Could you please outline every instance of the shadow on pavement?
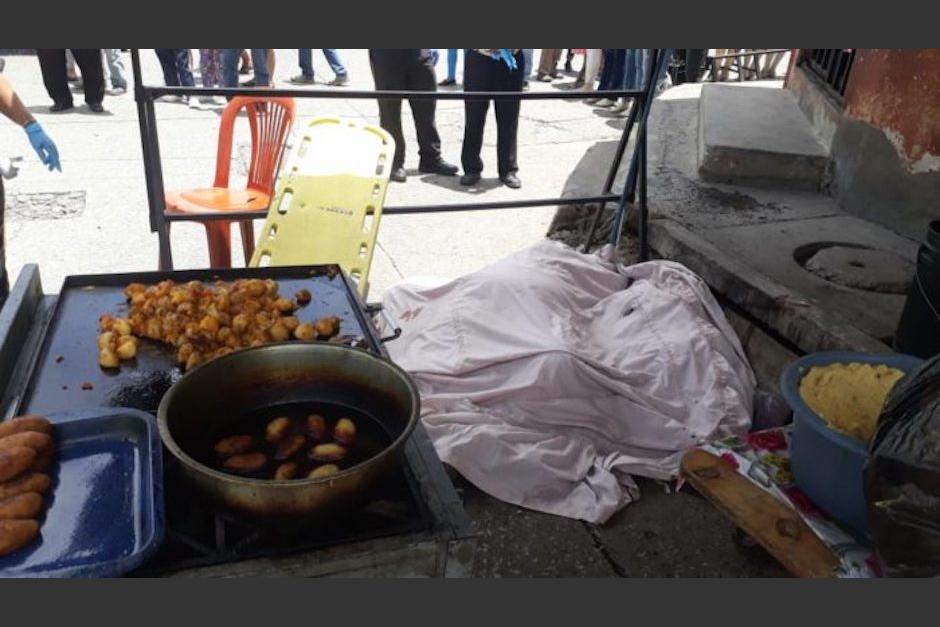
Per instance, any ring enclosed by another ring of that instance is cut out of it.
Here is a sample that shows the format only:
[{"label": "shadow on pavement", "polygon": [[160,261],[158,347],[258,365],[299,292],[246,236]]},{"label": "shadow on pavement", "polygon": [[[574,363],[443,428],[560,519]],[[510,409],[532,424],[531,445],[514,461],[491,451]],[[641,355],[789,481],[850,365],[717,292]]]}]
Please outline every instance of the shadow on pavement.
[{"label": "shadow on pavement", "polygon": [[50,105],[31,105],[26,108],[32,113],[38,113],[59,116],[66,116],[72,114],[78,114],[88,116],[98,116],[105,117],[114,115],[114,113],[106,109],[100,113],[93,112],[87,108],[87,105],[80,105],[76,104],[74,108],[64,111],[54,113],[49,111]]},{"label": "shadow on pavement", "polygon": [[[460,176],[444,176],[432,174],[425,174],[417,177],[421,182],[439,186],[446,189],[476,195],[483,194],[502,185],[497,177],[489,178],[481,178],[479,182],[472,186],[463,186],[459,184]],[[408,176],[414,176],[420,174],[418,170],[407,170]]]}]

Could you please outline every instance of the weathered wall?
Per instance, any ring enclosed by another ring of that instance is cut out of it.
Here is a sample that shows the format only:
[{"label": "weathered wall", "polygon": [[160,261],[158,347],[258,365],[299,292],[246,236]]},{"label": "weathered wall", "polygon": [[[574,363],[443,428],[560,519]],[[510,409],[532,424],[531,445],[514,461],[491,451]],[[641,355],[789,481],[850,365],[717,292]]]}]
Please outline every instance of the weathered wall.
[{"label": "weathered wall", "polygon": [[859,49],[845,90],[845,112],[849,117],[866,122],[884,131],[912,173],[940,172],[940,49]]},{"label": "weathered wall", "polygon": [[804,110],[829,145],[833,166],[831,191],[845,210],[888,227],[913,239],[923,239],[928,222],[940,216],[940,49],[858,49],[840,108],[810,73],[791,66],[786,86],[795,92]]}]

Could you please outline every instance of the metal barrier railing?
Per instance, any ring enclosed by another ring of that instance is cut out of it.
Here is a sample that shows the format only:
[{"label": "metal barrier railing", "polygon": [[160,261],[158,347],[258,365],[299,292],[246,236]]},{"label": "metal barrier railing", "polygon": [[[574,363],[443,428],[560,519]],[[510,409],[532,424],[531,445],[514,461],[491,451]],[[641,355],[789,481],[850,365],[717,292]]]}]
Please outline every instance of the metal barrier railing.
[{"label": "metal barrier railing", "polygon": [[[603,187],[599,194],[593,196],[525,199],[521,200],[422,205],[385,206],[382,213],[386,215],[522,208],[542,206],[598,203],[583,248],[586,252],[594,238],[600,217],[608,203],[617,202],[609,240],[615,247],[621,236],[626,212],[634,207],[639,214],[638,233],[640,260],[646,260],[649,255],[646,233],[648,217],[646,190],[646,123],[657,83],[653,78],[661,75],[667,59],[666,49],[654,49],[642,89],[592,91],[589,96],[614,99],[624,97],[634,100]],[[143,82],[138,49],[131,49],[131,56],[149,207],[151,232],[158,233],[160,270],[169,270],[173,268],[169,231],[170,222],[195,220],[193,216],[165,214],[165,196],[154,100],[165,95],[190,96],[236,96],[310,98],[319,99],[369,99],[394,98],[448,100],[503,99],[511,98],[520,100],[579,99],[586,97],[589,93],[575,90],[552,92],[458,92],[382,90],[370,91],[335,89],[217,88],[147,86]],[[635,128],[636,137],[625,184],[620,194],[612,192],[630,138]],[[220,212],[212,215],[198,215],[198,220],[215,220],[264,219],[255,212]]]}]

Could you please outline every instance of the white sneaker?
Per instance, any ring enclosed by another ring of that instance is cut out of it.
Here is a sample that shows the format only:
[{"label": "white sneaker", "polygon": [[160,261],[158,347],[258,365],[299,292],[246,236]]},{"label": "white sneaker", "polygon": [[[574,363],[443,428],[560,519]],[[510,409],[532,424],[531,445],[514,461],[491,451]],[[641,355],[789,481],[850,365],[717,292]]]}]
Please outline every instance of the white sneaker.
[{"label": "white sneaker", "polygon": [[600,99],[595,97],[593,98],[587,98],[582,101],[586,104],[590,104],[592,105],[597,103]]},{"label": "white sneaker", "polygon": [[596,107],[611,107],[616,104],[616,100],[611,100],[607,98],[604,98],[596,102]]},{"label": "white sneaker", "polygon": [[617,106],[611,109],[612,112],[618,114],[625,114],[630,110],[632,101],[632,99],[622,98]]},{"label": "white sneaker", "polygon": [[164,95],[155,99],[155,102],[170,103],[178,103],[182,101],[181,97],[176,95]]}]

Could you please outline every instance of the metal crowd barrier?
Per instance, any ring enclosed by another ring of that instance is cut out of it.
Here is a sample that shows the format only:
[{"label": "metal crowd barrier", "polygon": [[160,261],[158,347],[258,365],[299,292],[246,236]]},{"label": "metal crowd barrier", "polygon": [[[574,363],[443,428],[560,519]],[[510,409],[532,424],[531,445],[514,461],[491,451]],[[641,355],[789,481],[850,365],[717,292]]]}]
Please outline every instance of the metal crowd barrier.
[{"label": "metal crowd barrier", "polygon": [[[189,215],[165,215],[165,196],[154,100],[165,95],[188,96],[238,96],[337,99],[372,99],[391,98],[453,100],[499,99],[540,100],[556,99],[577,100],[587,96],[613,99],[628,97],[634,100],[603,187],[597,195],[577,197],[535,198],[519,200],[422,205],[384,206],[384,215],[488,210],[560,205],[579,205],[597,203],[591,225],[583,246],[585,253],[594,239],[600,217],[608,203],[617,203],[609,240],[615,247],[620,239],[627,210],[634,208],[639,214],[638,229],[639,255],[641,262],[649,257],[647,234],[648,212],[646,190],[646,125],[656,86],[654,78],[661,76],[669,55],[665,49],[653,49],[643,88],[638,90],[610,90],[587,92],[576,90],[552,92],[475,92],[379,90],[371,91],[338,89],[219,88],[147,86],[143,82],[138,49],[131,49],[135,99],[137,104],[149,207],[151,232],[159,234],[159,270],[173,270],[169,230],[169,222],[191,220]],[[626,182],[620,194],[613,192],[613,186],[631,135],[637,129]],[[219,212],[218,215],[201,215],[199,219],[239,220],[260,218],[256,212]]]}]

